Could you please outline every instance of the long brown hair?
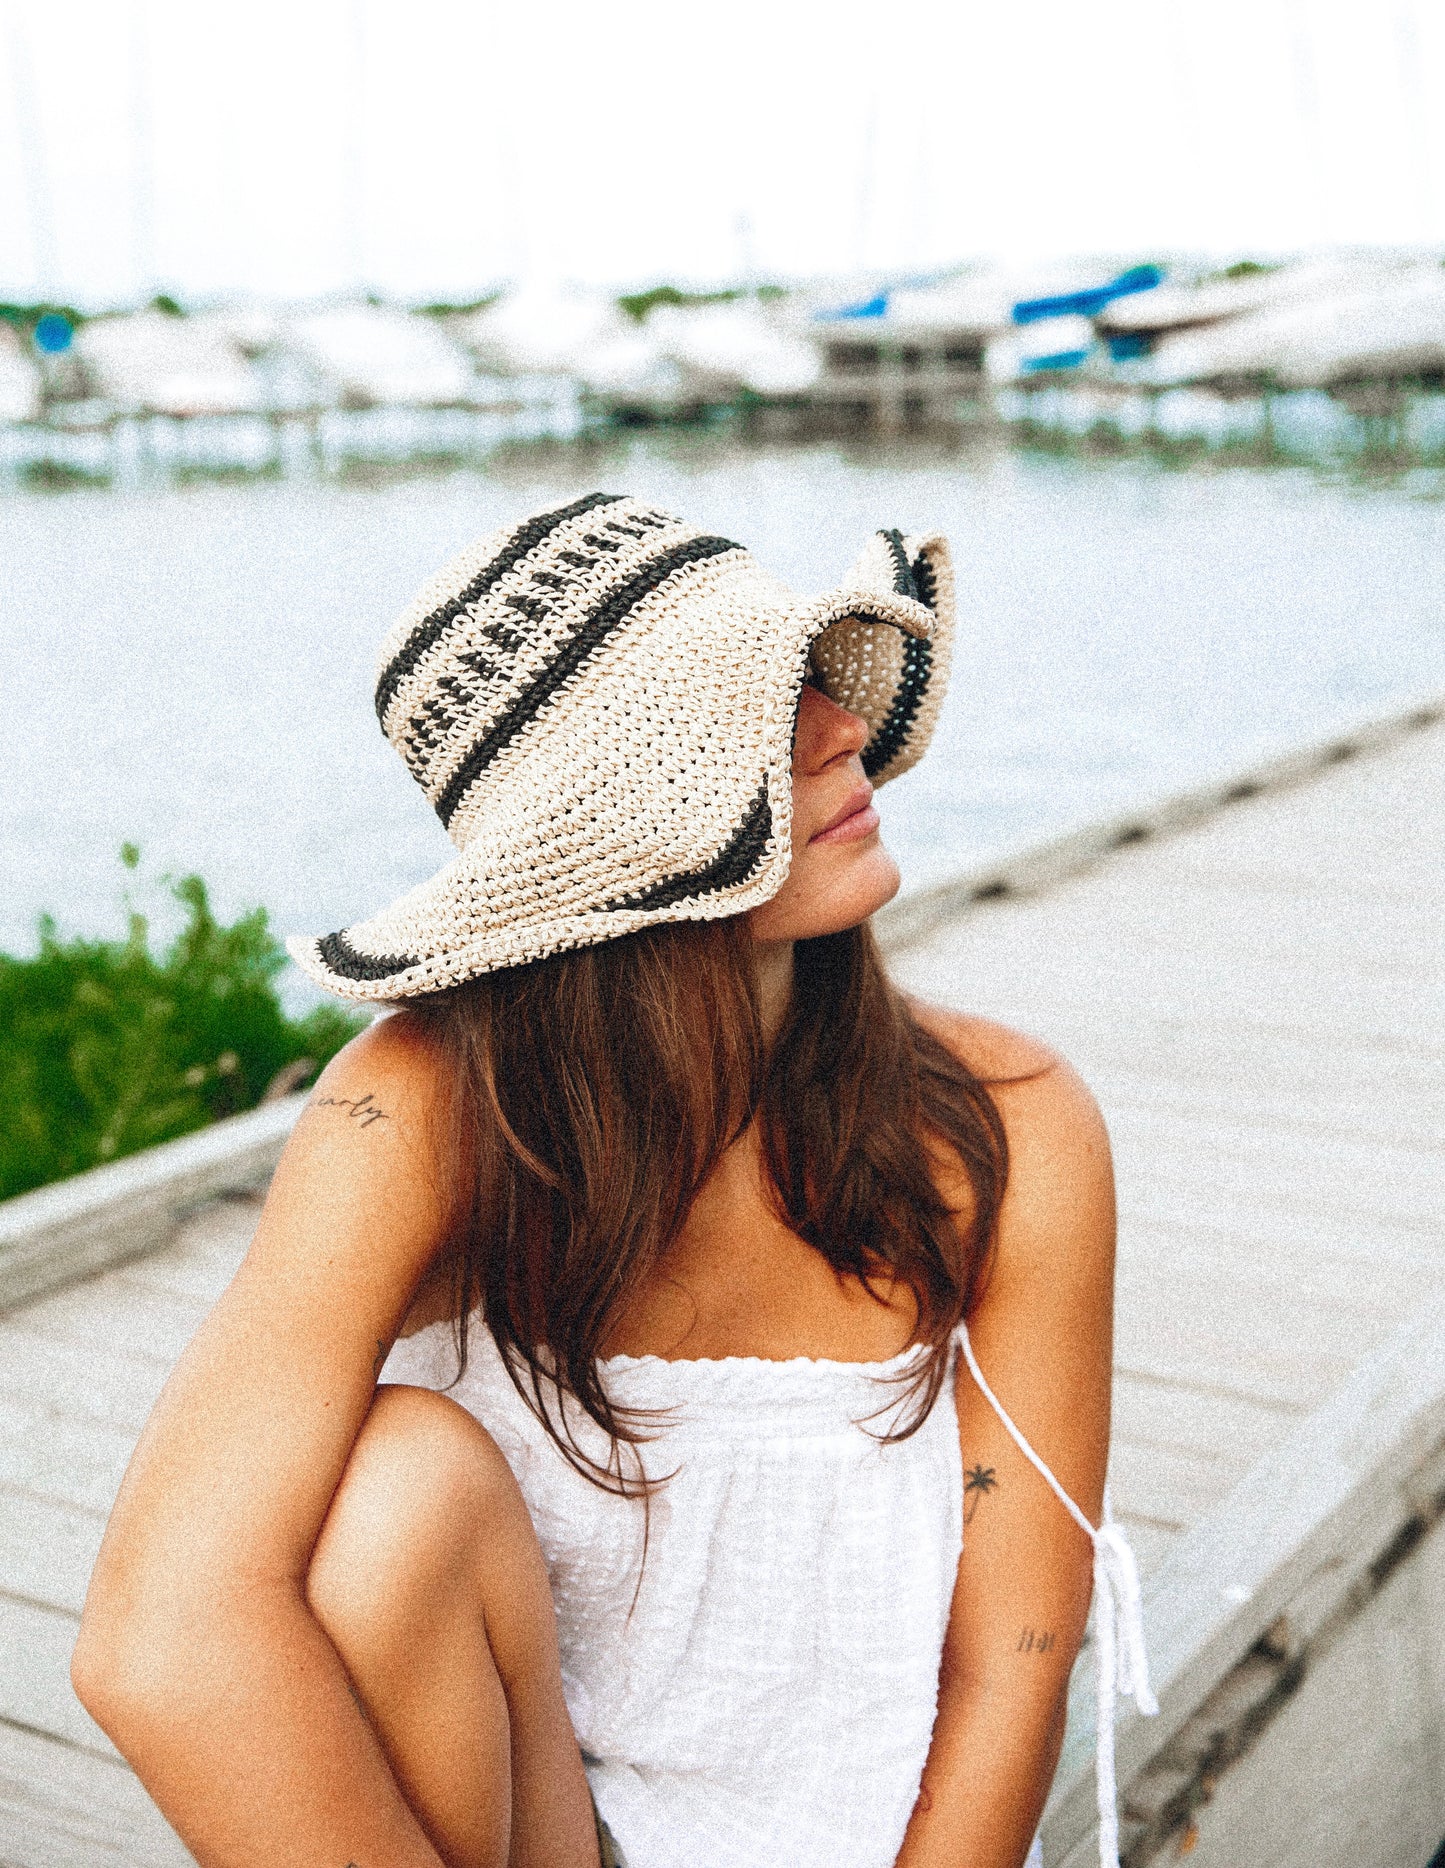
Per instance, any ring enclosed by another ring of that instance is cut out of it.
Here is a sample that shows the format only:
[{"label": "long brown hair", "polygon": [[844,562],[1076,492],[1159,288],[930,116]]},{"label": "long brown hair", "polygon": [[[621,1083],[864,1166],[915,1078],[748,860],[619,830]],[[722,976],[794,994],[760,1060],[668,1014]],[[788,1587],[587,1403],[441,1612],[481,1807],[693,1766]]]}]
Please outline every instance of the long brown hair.
[{"label": "long brown hair", "polygon": [[[1005,1131],[987,1085],[917,1020],[887,976],[867,925],[796,944],[791,1008],[771,1047],[763,1039],[748,929],[741,918],[670,924],[486,976],[415,1004],[435,1037],[451,1101],[449,1178],[459,1201],[449,1264],[462,1367],[469,1314],[478,1306],[517,1387],[569,1460],[602,1486],[625,1493],[647,1488],[623,1468],[622,1448],[646,1438],[645,1421],[610,1402],[598,1370],[599,1347],[625,1306],[660,1262],[721,1155],[756,1120],[778,1216],[841,1273],[903,1282],[917,1301],[916,1341],[927,1344],[901,1438],[924,1420],[946,1375],[948,1342],[984,1277],[1008,1172]],[[609,1438],[610,1458],[599,1462],[580,1448],[561,1397],[569,1394]],[[961,1165],[970,1191],[960,1211],[941,1195],[934,1170],[949,1155]]]}]

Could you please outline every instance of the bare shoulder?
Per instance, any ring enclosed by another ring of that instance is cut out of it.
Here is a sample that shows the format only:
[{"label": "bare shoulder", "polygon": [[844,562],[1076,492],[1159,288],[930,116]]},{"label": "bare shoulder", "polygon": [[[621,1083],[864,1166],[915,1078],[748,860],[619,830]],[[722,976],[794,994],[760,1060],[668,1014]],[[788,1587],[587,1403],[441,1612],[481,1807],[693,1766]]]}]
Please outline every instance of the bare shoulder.
[{"label": "bare shoulder", "polygon": [[1038,1039],[990,1019],[941,1006],[907,994],[907,1006],[919,1024],[979,1076],[994,1084],[1043,1074],[1062,1062],[1058,1054]]},{"label": "bare shoulder", "polygon": [[416,1145],[434,1131],[442,1109],[443,1067],[436,1048],[422,1021],[404,1012],[379,1018],[336,1053],[319,1076],[303,1112],[301,1132],[314,1141],[325,1131],[366,1139],[373,1145],[401,1142]]},{"label": "bare shoulder", "polygon": [[1030,1264],[1057,1266],[1065,1244],[1082,1271],[1091,1266],[1112,1281],[1115,1220],[1113,1167],[1107,1132],[1097,1101],[1077,1071],[1059,1053],[1036,1038],[987,1019],[911,999],[910,1009],[921,1024],[987,1084],[1003,1123],[1009,1149],[1009,1178],[997,1245],[1000,1276]]},{"label": "bare shoulder", "polygon": [[321,1073],[284,1152],[268,1196],[257,1241],[285,1232],[290,1251],[301,1237],[322,1231],[330,1243],[345,1237],[386,1258],[398,1253],[414,1274],[439,1250],[449,1221],[443,1065],[423,1022],[403,1012],[379,1019],[340,1050]]}]

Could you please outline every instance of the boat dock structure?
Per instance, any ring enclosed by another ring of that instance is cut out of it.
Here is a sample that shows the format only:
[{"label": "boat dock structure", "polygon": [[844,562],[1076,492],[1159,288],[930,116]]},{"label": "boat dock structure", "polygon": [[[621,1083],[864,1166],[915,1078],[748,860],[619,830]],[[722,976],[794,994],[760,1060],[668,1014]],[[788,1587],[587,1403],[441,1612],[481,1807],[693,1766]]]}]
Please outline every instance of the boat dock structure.
[{"label": "boat dock structure", "polygon": [[522,282],[468,306],[413,308],[355,297],[302,305],[224,304],[187,312],[165,296],[142,308],[83,316],[76,308],[0,306],[0,485],[139,481],[213,474],[298,475],[476,460],[508,442],[572,440],[622,426],[722,424],[763,439],[894,439],[993,428],[1120,446],[1220,448],[1263,456],[1439,466],[1445,458],[1445,269],[1437,252],[1333,254],[1268,265],[1246,261],[1213,276],[1077,261],[1009,268],[980,264],[921,279],[745,284],[687,293],[665,285],[617,299],[597,288]]},{"label": "boat dock structure", "polygon": [[[1100,1099],[1115,1143],[1120,1205],[1113,1496],[1140,1558],[1158,1718],[1121,1720],[1118,1761],[1125,1868],[1190,1858],[1191,1868],[1427,1868],[1445,1836],[1445,851],[1445,703],[1401,715],[894,905],[881,931],[905,987],[1036,1032],[1076,1063]],[[299,1105],[294,1098],[0,1206],[0,1866],[10,1868],[158,1868],[190,1859],[70,1691],[67,1667],[87,1578],[122,1468],[168,1370],[245,1251],[262,1185]],[[1065,1752],[1043,1830],[1049,1868],[1082,1868],[1096,1860],[1090,1659],[1078,1667]]]}]

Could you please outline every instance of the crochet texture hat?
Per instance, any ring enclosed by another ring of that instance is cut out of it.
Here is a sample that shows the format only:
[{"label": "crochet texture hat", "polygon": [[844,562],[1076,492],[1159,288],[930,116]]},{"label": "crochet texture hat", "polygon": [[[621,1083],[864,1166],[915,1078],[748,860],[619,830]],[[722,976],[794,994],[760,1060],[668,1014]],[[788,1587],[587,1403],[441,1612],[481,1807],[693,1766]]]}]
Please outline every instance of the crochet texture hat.
[{"label": "crochet texture hat", "polygon": [[430,581],[386,637],[380,656],[375,705],[382,724],[460,851],[439,873],[371,918],[341,931],[287,943],[302,970],[331,991],[357,1001],[401,1000],[497,969],[624,935],[653,923],[730,916],[763,903],[780,889],[790,866],[792,737],[799,694],[810,667],[823,691],[870,723],[862,765],[877,784],[906,771],[926,750],[946,685],[953,618],[953,578],[945,539],[878,531],[838,589],[804,600],[762,569],[746,550],[634,499],[597,493],[479,541]]}]

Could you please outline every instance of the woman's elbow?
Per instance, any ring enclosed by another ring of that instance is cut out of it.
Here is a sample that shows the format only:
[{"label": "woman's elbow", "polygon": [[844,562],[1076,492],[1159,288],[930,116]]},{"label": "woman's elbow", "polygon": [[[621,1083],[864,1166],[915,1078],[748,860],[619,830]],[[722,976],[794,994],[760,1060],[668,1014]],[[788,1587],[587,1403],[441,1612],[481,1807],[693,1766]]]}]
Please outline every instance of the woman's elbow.
[{"label": "woman's elbow", "polygon": [[85,1606],[70,1665],[71,1684],[79,1702],[122,1752],[161,1716],[171,1696],[169,1684],[174,1674],[171,1658],[178,1645],[176,1630],[169,1615],[106,1599],[93,1587]]},{"label": "woman's elbow", "polygon": [[69,1664],[71,1683],[79,1703],[123,1751],[123,1731],[143,1709],[147,1694],[139,1659],[142,1644],[123,1616],[87,1605]]},{"label": "woman's elbow", "polygon": [[86,1600],[70,1666],[72,1688],[81,1704],[122,1753],[131,1757],[148,1739],[172,1729],[195,1711],[198,1693],[213,1670],[207,1655],[219,1634],[215,1605],[194,1601],[194,1592],[177,1588],[157,1591],[135,1583],[125,1587],[97,1572]]}]

